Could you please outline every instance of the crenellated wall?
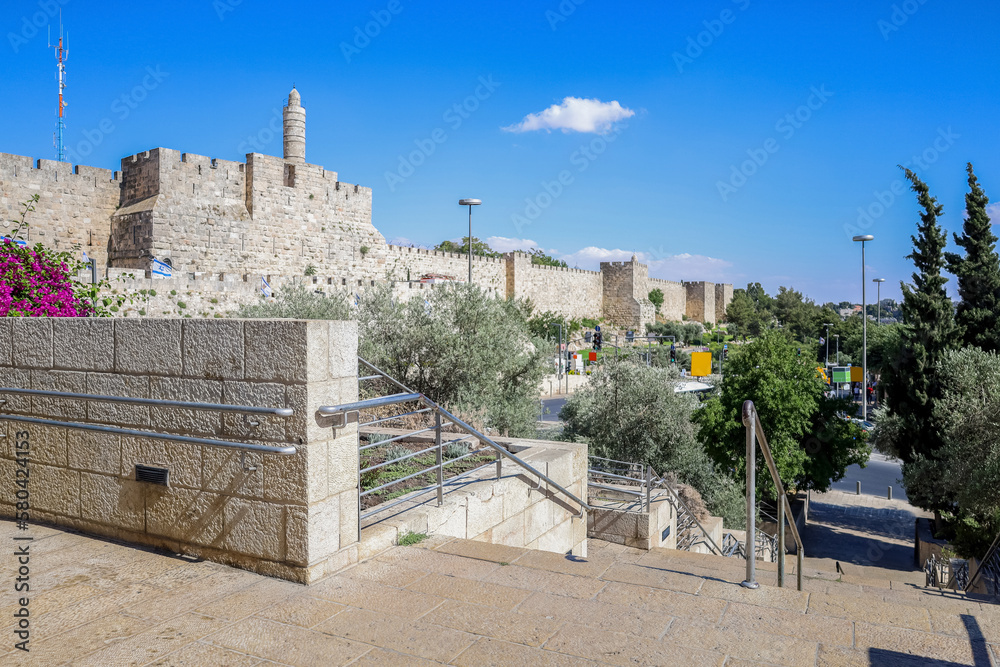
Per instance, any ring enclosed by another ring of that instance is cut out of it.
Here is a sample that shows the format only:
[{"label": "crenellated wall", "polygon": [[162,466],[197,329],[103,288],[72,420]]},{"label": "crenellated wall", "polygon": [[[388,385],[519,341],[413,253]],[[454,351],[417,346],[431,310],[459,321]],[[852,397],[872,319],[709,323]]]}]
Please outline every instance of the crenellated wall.
[{"label": "crenellated wall", "polygon": [[23,208],[22,204],[37,194],[40,198],[35,211],[28,214],[27,242],[32,245],[39,242],[58,251],[73,251],[77,248],[98,261],[99,266],[107,265],[107,248],[110,231],[110,219],[120,201],[121,185],[120,174],[108,170],[47,160],[34,160],[28,157],[0,153],[0,237],[12,231],[11,220],[19,219]]},{"label": "crenellated wall", "polygon": [[[387,274],[394,280],[404,282],[419,282],[423,275],[434,274],[448,276],[464,283],[468,278],[468,255],[417,248],[388,245],[386,251],[385,273],[379,277],[384,279]],[[473,255],[473,279],[476,284],[495,291],[501,295],[508,294],[507,284],[506,261],[501,258],[492,258]]]},{"label": "crenellated wall", "polygon": [[659,313],[667,320],[676,321],[682,320],[684,315],[686,315],[687,295],[686,289],[683,283],[653,278],[649,278],[647,293],[658,287],[664,294],[664,302]]},{"label": "crenellated wall", "polygon": [[600,272],[532,264],[530,255],[518,252],[505,254],[506,268],[506,294],[518,298],[530,298],[537,312],[551,311],[569,317],[601,318],[603,310],[603,278]]}]

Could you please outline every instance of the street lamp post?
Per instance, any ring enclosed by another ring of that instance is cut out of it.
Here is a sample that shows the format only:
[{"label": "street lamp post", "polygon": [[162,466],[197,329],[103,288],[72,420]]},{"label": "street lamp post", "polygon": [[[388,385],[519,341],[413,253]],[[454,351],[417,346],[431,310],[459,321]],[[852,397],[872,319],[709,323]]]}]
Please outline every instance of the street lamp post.
[{"label": "street lamp post", "polygon": [[832,323],[823,323],[826,328],[826,356],[825,360],[827,368],[829,365],[829,327],[832,326]]},{"label": "street lamp post", "polygon": [[859,235],[853,237],[853,241],[862,243],[862,288],[863,346],[863,374],[861,404],[862,402],[862,420],[867,422],[867,399],[866,392],[868,379],[867,372],[867,324],[866,301],[865,253],[865,243],[874,239],[874,235]]},{"label": "street lamp post", "polygon": [[840,365],[839,354],[839,335],[835,333],[834,338],[836,338],[836,363],[838,367]]},{"label": "street lamp post", "polygon": [[481,200],[469,198],[467,199],[461,199],[458,204],[464,206],[469,206],[469,234],[468,238],[469,280],[470,285],[472,282],[472,212],[472,207],[483,204]]},{"label": "street lamp post", "polygon": [[[559,331],[558,335],[559,337],[557,357],[558,362],[557,367],[557,387],[561,388],[561,383],[563,375],[563,361],[562,338],[562,332],[563,330],[562,323],[549,323],[549,326],[557,326]],[[567,391],[568,389],[568,378],[567,380]]]},{"label": "street lamp post", "polygon": [[877,320],[877,324],[881,324],[881,316],[880,312],[881,308],[880,289],[881,283],[885,282],[885,278],[878,278],[873,280],[877,285],[877,299],[878,307],[877,314],[878,312]]}]

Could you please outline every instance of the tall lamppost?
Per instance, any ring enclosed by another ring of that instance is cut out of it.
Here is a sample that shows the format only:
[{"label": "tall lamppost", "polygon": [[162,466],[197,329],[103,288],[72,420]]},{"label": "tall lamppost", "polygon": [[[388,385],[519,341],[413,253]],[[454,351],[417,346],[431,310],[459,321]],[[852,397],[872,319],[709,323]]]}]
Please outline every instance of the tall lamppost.
[{"label": "tall lamppost", "polygon": [[861,398],[862,396],[862,420],[867,422],[867,397],[866,393],[867,385],[867,329],[866,296],[865,257],[865,243],[874,239],[874,235],[859,235],[853,237],[853,241],[862,243],[862,295],[863,339],[863,376]]},{"label": "tall lamppost", "polygon": [[834,338],[838,339],[836,341],[836,365],[838,366],[840,365],[839,356],[839,335],[835,333]]},{"label": "tall lamppost", "polygon": [[469,206],[469,234],[468,238],[469,276],[469,283],[472,283],[472,211],[473,206],[481,205],[482,201],[478,199],[467,198],[459,200],[459,205],[465,206]]},{"label": "tall lamppost", "polygon": [[877,278],[872,281],[877,284],[877,299],[878,307],[877,314],[878,312],[877,320],[877,324],[881,324],[881,316],[880,311],[881,307],[880,290],[881,283],[885,282],[886,279],[882,278]]},{"label": "tall lamppost", "polygon": [[829,365],[829,327],[832,326],[832,323],[823,323],[826,328],[826,359],[825,359],[827,368]]}]

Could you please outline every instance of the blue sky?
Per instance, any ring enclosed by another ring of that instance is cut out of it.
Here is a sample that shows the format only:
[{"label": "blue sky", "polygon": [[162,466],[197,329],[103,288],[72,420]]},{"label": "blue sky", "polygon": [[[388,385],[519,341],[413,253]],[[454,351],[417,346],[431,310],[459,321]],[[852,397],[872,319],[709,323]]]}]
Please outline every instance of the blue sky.
[{"label": "blue sky", "polygon": [[[235,0],[108,5],[78,0],[5,2],[0,49],[0,151],[52,159],[56,70],[44,27],[60,6],[69,34],[67,143],[75,162],[116,169],[121,157],[158,146],[235,161],[252,151],[281,155],[280,107],[294,83],[307,110],[307,161],[338,171],[342,180],[374,187],[374,223],[385,236],[425,246],[463,235],[467,218],[457,199],[478,196],[485,204],[474,211],[474,233],[505,250],[532,242],[583,269],[638,253],[656,276],[677,279],[792,286],[818,301],[861,300],[860,248],[849,239],[856,232],[876,235],[868,247],[868,278],[886,277],[882,296],[899,297],[899,281],[911,279],[907,255],[918,218],[915,198],[902,184],[897,164],[910,162],[945,208],[944,228],[960,230],[966,188],[964,163],[972,161],[987,193],[1000,202],[1000,47],[995,34],[1000,8],[993,2],[859,0],[813,3],[718,0],[695,3],[603,2],[592,0],[486,3],[381,0],[347,3]],[[524,131],[510,131],[532,114]],[[561,114],[542,112],[562,104]]]}]

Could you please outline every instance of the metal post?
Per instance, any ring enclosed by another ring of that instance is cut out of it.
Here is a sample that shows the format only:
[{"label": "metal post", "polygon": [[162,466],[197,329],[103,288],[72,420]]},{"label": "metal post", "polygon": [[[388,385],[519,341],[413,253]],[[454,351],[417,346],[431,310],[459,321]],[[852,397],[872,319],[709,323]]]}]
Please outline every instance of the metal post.
[{"label": "metal post", "polygon": [[888,486],[887,498],[888,500],[892,500],[892,485]]},{"label": "metal post", "polygon": [[500,480],[502,476],[502,455],[497,451],[496,470],[496,476],[497,480]]},{"label": "metal post", "polygon": [[740,585],[746,588],[755,589],[759,587],[759,583],[755,579],[755,534],[756,530],[755,519],[755,451],[756,445],[755,422],[756,416],[754,412],[745,413],[744,417],[746,429],[746,489],[747,497],[746,554],[747,558],[746,571],[746,578]]},{"label": "metal post", "polygon": [[862,397],[862,420],[867,421],[867,364],[867,328],[866,295],[865,250],[866,242],[862,241],[862,278],[863,306],[862,310],[863,324],[863,373],[861,397]]},{"label": "metal post", "polygon": [[778,586],[779,588],[784,587],[785,571],[785,515],[784,498],[779,498],[778,501],[777,524],[778,522],[777,530]]},{"label": "metal post", "polygon": [[437,468],[437,482],[438,486],[437,495],[437,503],[439,507],[443,505],[443,459],[442,436],[442,425],[441,414],[435,410],[435,434],[436,446]]},{"label": "metal post", "polygon": [[90,258],[87,263],[91,271],[91,283],[96,285],[97,281],[97,268],[96,259]]},{"label": "metal post", "polygon": [[861,482],[857,480],[856,485],[856,495],[861,495]]},{"label": "metal post", "polygon": [[472,205],[469,205],[469,233],[468,242],[469,246],[468,251],[468,260],[469,284],[472,285]]},{"label": "metal post", "polygon": [[650,499],[651,477],[651,467],[647,464],[645,467],[645,490],[646,510],[648,514],[651,510]]}]

